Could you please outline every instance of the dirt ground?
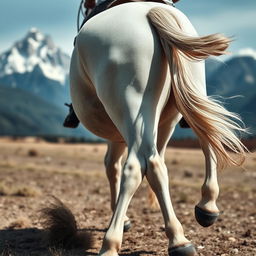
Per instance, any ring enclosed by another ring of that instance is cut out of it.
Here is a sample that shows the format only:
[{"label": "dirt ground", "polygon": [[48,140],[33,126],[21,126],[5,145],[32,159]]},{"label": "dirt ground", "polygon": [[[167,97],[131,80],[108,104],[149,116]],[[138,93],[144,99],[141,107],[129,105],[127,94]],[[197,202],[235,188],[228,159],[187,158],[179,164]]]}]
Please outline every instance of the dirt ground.
[{"label": "dirt ground", "polygon": [[[0,256],[23,255],[53,255],[57,256],[66,255],[96,255],[100,248],[103,236],[111,215],[109,189],[103,166],[103,158],[107,146],[103,144],[52,144],[31,138],[21,141],[13,141],[6,139],[0,139]],[[243,168],[232,168],[219,172],[220,194],[218,205],[222,213],[216,224],[208,228],[202,228],[194,219],[194,207],[200,198],[200,190],[204,177],[204,159],[201,150],[167,148],[166,161],[170,175],[171,195],[175,211],[184,228],[186,235],[195,245],[199,255],[205,256],[220,255],[235,255],[252,256],[256,255],[256,201],[255,197],[256,187],[256,152],[249,155]],[[127,214],[131,219],[133,226],[124,236],[122,248],[120,255],[124,256],[167,255],[167,240],[165,236],[162,216],[160,210],[149,208],[147,189],[147,182],[143,183],[133,198]],[[39,209],[48,206],[52,195],[56,196],[71,208],[76,218],[80,228],[91,231],[96,241],[93,249],[87,252],[79,250],[67,251],[48,248],[45,238],[45,230],[41,227]]]}]

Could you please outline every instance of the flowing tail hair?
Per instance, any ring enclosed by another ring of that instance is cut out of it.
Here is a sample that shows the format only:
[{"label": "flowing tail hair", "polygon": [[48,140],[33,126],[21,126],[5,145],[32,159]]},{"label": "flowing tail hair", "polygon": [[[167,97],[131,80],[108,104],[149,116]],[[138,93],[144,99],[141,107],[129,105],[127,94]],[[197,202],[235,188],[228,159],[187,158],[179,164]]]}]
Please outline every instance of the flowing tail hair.
[{"label": "flowing tail hair", "polygon": [[[171,11],[161,7],[157,7],[151,9],[147,15],[149,21],[156,30],[160,38],[161,43],[169,63],[172,83],[172,89],[175,99],[177,108],[182,115],[193,130],[197,134],[201,140],[208,142],[211,148],[215,154],[218,168],[223,168],[229,165],[241,165],[245,159],[246,148],[237,136],[236,132],[247,132],[239,123],[243,124],[238,115],[227,110],[217,101],[208,97],[201,92],[193,82],[193,78],[187,67],[189,61],[198,61],[203,60],[212,55],[217,56],[224,54],[231,40],[220,34],[213,34],[206,36],[198,36],[194,37],[186,35],[182,30],[178,20]],[[240,155],[235,159],[230,156],[228,149]]]}]

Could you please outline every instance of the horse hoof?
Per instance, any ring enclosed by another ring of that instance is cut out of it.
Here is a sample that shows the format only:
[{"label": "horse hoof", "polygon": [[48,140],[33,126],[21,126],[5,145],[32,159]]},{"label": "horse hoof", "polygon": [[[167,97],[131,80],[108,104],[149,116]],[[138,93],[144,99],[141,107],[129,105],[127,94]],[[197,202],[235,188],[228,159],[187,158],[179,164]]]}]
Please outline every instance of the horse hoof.
[{"label": "horse hoof", "polygon": [[219,213],[214,213],[208,212],[202,209],[197,206],[195,206],[195,217],[197,221],[200,225],[204,227],[208,227],[215,223],[219,215]]},{"label": "horse hoof", "polygon": [[171,256],[194,256],[196,255],[196,251],[193,245],[194,244],[187,244],[183,246],[173,247],[168,249],[168,255]]},{"label": "horse hoof", "polygon": [[126,232],[130,229],[132,225],[130,220],[128,220],[124,222],[124,232]]}]

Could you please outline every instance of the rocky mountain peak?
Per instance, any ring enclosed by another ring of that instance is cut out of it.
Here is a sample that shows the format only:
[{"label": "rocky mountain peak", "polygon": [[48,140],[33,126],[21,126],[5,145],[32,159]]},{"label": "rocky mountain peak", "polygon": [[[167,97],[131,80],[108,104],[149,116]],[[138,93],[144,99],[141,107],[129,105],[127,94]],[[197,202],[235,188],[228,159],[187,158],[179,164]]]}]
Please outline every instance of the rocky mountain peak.
[{"label": "rocky mountain peak", "polygon": [[24,73],[33,72],[36,67],[41,69],[42,73],[49,79],[57,81],[64,85],[68,72],[70,57],[64,53],[57,47],[55,45],[51,37],[47,35],[45,35],[36,28],[31,28],[28,32],[24,38],[18,41],[7,51],[0,55],[0,77],[13,74],[20,74]]},{"label": "rocky mountain peak", "polygon": [[45,37],[37,28],[33,27],[34,28],[31,28],[28,32],[26,36],[26,38],[31,38],[36,41],[42,41]]}]

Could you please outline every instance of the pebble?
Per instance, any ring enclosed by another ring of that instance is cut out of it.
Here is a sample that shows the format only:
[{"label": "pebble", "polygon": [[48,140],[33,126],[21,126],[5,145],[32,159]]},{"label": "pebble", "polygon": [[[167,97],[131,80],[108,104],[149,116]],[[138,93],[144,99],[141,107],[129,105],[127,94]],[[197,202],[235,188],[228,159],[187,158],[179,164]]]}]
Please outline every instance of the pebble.
[{"label": "pebble", "polygon": [[46,163],[50,163],[52,160],[53,159],[49,156],[47,156],[46,158],[45,156],[45,161]]},{"label": "pebble", "polygon": [[232,242],[235,242],[237,240],[233,237],[229,237],[228,240]]},{"label": "pebble", "polygon": [[240,251],[236,248],[232,249],[229,251],[233,254],[238,254],[239,252]]},{"label": "pebble", "polygon": [[193,173],[191,171],[185,170],[184,173],[184,177],[190,178],[193,177]]}]

